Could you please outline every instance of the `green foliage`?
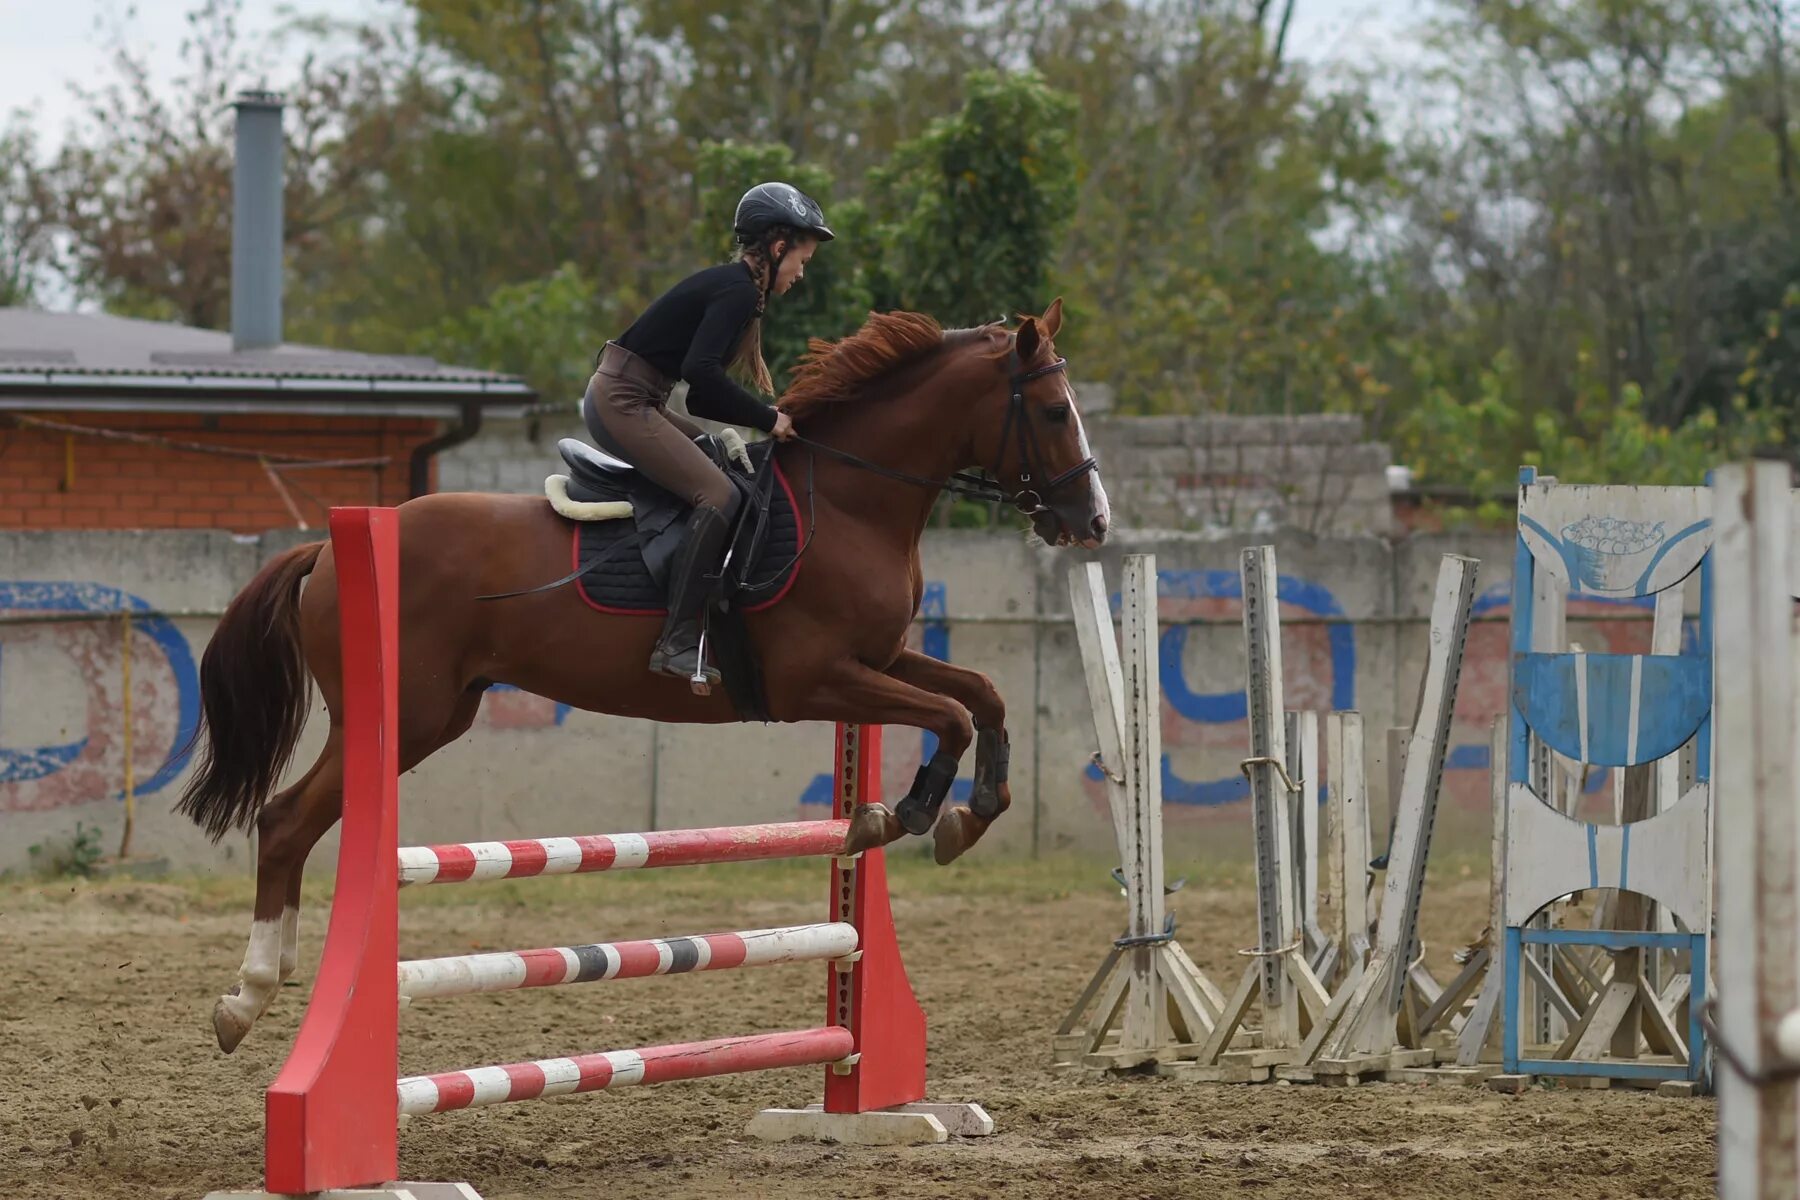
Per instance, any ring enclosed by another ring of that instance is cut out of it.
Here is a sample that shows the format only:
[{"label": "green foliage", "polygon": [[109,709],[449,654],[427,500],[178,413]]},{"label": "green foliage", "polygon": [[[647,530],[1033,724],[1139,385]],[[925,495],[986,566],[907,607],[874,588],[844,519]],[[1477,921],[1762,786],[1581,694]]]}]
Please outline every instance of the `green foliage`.
[{"label": "green foliage", "polygon": [[630,306],[616,294],[600,300],[593,283],[572,262],[540,279],[497,287],[484,303],[444,318],[418,335],[417,349],[449,361],[523,375],[548,403],[577,402],[593,369],[594,356],[609,335],[601,332],[615,325]]},{"label": "green foliage", "polygon": [[979,71],[967,79],[967,98],[961,112],[934,122],[926,132],[898,147],[890,164],[871,173],[870,180],[883,254],[875,287],[878,305],[929,312],[948,325],[969,326],[1019,313],[1038,313],[1049,305],[1048,271],[1075,204],[1076,163],[1067,129],[1078,109],[1075,100],[1048,87],[1036,73],[1005,75]]},{"label": "green foliage", "polygon": [[1587,369],[1574,411],[1528,412],[1512,399],[1520,393],[1519,364],[1505,351],[1480,372],[1466,393],[1433,376],[1433,366],[1425,358],[1414,361],[1420,399],[1395,423],[1395,448],[1401,459],[1414,467],[1416,481],[1430,489],[1447,489],[1476,498],[1473,508],[1452,507],[1453,518],[1497,519],[1516,478],[1517,463],[1534,463],[1561,478],[1577,482],[1694,486],[1703,483],[1706,473],[1721,462],[1745,458],[1783,444],[1780,418],[1738,397],[1724,418],[1707,408],[1671,429],[1647,418],[1642,392],[1629,384],[1615,400],[1586,357],[1578,363]]},{"label": "green foliage", "polygon": [[[86,93],[92,119],[49,164],[17,122],[0,131],[0,303],[31,299],[57,248],[69,283],[112,310],[218,327],[228,300],[229,92],[254,81],[288,93],[289,337],[373,351],[408,350],[523,374],[554,403],[575,397],[597,347],[677,277],[728,255],[730,208],[750,183],[786,177],[820,198],[838,235],[769,314],[764,346],[779,383],[811,337],[842,337],[872,309],[915,308],[961,326],[1067,301],[1062,346],[1078,380],[1111,384],[1123,413],[1360,413],[1426,484],[1504,498],[1522,460],[1569,478],[1694,482],[1712,461],[1800,438],[1800,159],[1793,130],[1800,83],[1793,31],[1800,0],[1435,0],[1435,23],[1398,75],[1361,63],[1327,77],[1293,60],[1286,43],[1292,5],[1230,0],[993,0],[843,0],[799,8],[766,0],[400,0],[397,19],[294,28],[311,55],[293,78],[268,77],[236,33],[241,0],[200,0],[167,97],[140,39],[118,37],[118,74]],[[985,522],[984,509],[946,507],[950,524]]]},{"label": "green foliage", "polygon": [[53,256],[51,210],[55,202],[39,157],[34,132],[17,113],[0,130],[0,306],[29,304],[35,296]]},{"label": "green foliage", "polygon": [[92,878],[96,864],[105,856],[101,846],[101,829],[78,821],[74,832],[65,842],[49,841],[33,844],[26,849],[35,872],[47,878]]}]

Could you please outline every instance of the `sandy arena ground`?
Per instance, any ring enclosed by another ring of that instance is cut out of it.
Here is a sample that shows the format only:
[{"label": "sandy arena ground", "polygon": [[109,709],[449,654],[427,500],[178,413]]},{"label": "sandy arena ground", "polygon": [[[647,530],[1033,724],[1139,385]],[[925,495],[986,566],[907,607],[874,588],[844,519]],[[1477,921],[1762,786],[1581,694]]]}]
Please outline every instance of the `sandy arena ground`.
[{"label": "sandy arena ground", "polygon": [[[1375,1084],[1352,1089],[1184,1084],[1150,1078],[1076,1081],[1049,1070],[1051,1033],[1123,922],[1123,902],[1096,867],[973,861],[942,871],[906,856],[895,862],[895,907],[913,980],[930,1018],[932,1097],[981,1100],[999,1124],[998,1136],[933,1147],[879,1150],[746,1142],[742,1125],[760,1107],[817,1100],[817,1067],[517,1104],[415,1119],[401,1133],[401,1171],[409,1178],[470,1180],[488,1200],[931,1197],[1165,1198],[1247,1193],[1268,1199],[1340,1197],[1699,1197],[1713,1194],[1714,1102],[1542,1089],[1514,1098],[1476,1090]],[[233,1057],[217,1052],[207,1019],[215,995],[233,979],[248,926],[249,886],[238,881],[0,884],[0,1200],[199,1200],[209,1189],[260,1184],[262,1090],[279,1066],[302,1012],[324,927],[324,891],[309,897],[300,976]],[[822,1012],[822,965],[802,965],[422,1002],[402,1016],[401,1068],[408,1073],[817,1024]],[[412,890],[402,900],[402,946],[407,957],[771,926],[823,919],[824,868],[815,862]],[[1193,880],[1175,899],[1182,943],[1216,980],[1235,981],[1255,920],[1248,872]],[[1445,978],[1450,950],[1481,928],[1486,879],[1453,863],[1427,890],[1424,932],[1430,964]]]}]

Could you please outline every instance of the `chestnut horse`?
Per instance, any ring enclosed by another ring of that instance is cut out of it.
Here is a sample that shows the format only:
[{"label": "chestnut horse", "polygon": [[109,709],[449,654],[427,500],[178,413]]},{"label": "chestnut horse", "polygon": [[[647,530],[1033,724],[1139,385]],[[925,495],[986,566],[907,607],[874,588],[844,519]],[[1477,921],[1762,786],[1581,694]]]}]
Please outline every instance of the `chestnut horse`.
[{"label": "chestnut horse", "polygon": [[[1010,333],[998,325],[948,332],[916,313],[873,314],[860,332],[835,344],[815,341],[781,402],[801,435],[775,451],[811,527],[794,584],[779,604],[747,618],[772,720],[896,724],[932,731],[940,748],[893,813],[880,803],[864,804],[853,820],[846,853],[935,827],[936,858],[946,863],[970,848],[1007,805],[1005,706],[989,677],[906,648],[924,585],[918,547],[935,501],[957,471],[976,464],[1031,517],[1036,534],[1050,544],[1097,546],[1107,531],[1109,508],[1053,338],[1063,319],[1060,300]],[[487,688],[499,682],[585,710],[668,722],[721,723],[738,719],[723,689],[700,697],[684,682],[646,669],[661,619],[595,613],[568,587],[484,602],[480,599],[556,579],[569,569],[571,527],[541,496],[437,493],[400,505],[400,769],[405,772],[470,729]],[[295,548],[269,562],[229,605],[203,656],[200,676],[206,744],[179,807],[217,840],[232,828],[257,829],[257,888],[249,946],[236,986],[215,1005],[213,1024],[222,1050],[234,1049],[296,966],[301,872],[309,852],[342,813],[340,648],[332,550],[323,542]],[[293,754],[310,706],[309,673],[322,691],[331,726],[320,756],[298,781],[268,799]],[[971,805],[937,816],[961,758],[980,733]]]}]

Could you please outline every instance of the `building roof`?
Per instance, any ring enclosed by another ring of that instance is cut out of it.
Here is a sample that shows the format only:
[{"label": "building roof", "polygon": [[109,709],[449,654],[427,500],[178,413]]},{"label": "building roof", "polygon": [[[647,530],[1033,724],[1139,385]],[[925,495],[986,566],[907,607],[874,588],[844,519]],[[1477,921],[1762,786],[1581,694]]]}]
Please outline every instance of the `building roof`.
[{"label": "building roof", "polygon": [[438,417],[473,403],[494,416],[531,404],[537,396],[522,379],[511,375],[444,364],[423,356],[375,355],[293,344],[258,350],[234,351],[231,333],[103,314],[53,312],[0,306],[0,408],[68,408],[220,410],[234,407]]}]

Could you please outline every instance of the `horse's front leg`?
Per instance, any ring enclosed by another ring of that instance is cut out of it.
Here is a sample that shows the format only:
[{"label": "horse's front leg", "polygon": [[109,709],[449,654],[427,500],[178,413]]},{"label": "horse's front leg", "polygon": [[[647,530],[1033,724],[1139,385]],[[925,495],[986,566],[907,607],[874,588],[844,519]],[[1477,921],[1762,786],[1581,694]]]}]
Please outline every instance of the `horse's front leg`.
[{"label": "horse's front leg", "polygon": [[810,689],[795,718],[871,725],[898,724],[929,731],[938,738],[938,748],[930,763],[921,766],[910,790],[892,812],[880,802],[861,804],[853,816],[843,853],[852,854],[890,843],[906,833],[921,834],[928,831],[954,781],[960,759],[975,738],[969,715],[961,704],[851,659],[836,664]]},{"label": "horse's front leg", "polygon": [[971,848],[998,816],[1011,806],[1008,774],[1010,743],[1005,726],[1005,704],[988,675],[907,649],[889,668],[887,674],[910,685],[954,699],[972,714],[977,732],[975,778],[968,808],[954,808],[936,823],[935,858],[941,864],[949,863]]}]

